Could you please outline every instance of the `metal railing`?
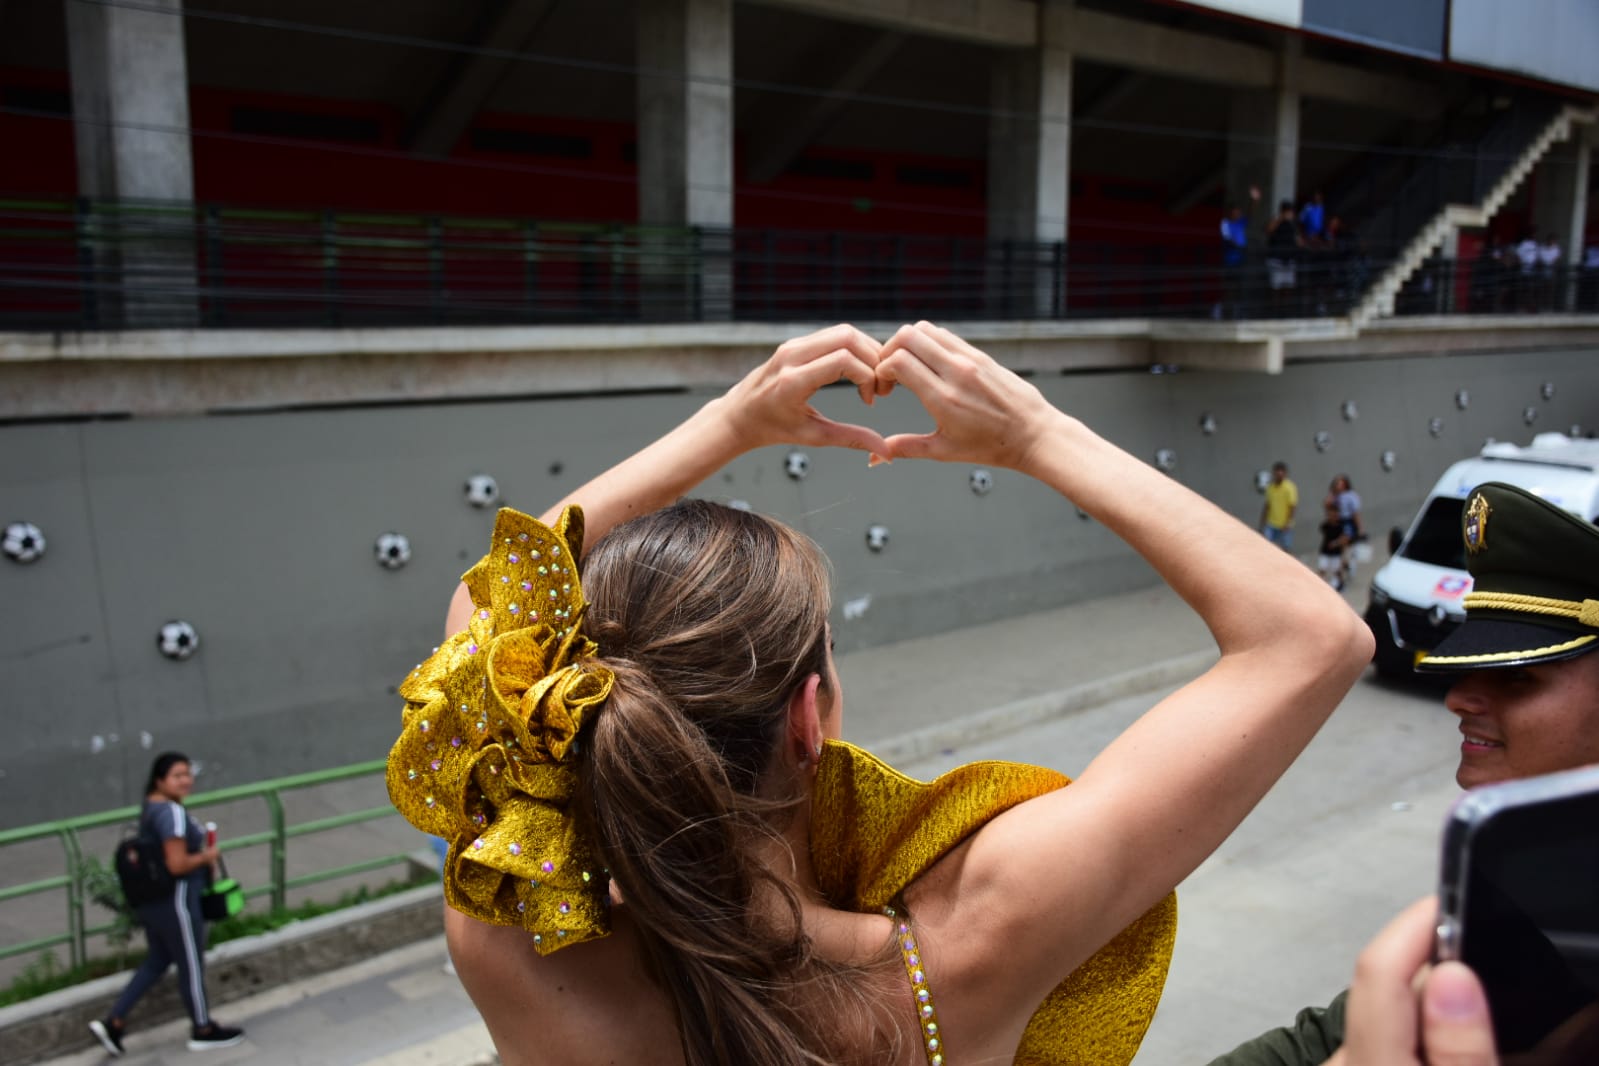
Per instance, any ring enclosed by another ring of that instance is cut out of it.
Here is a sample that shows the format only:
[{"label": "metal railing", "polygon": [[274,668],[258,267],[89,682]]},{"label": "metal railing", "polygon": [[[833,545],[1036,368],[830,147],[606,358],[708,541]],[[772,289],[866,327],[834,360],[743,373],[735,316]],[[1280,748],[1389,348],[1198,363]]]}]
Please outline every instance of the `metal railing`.
[{"label": "metal railing", "polygon": [[[960,237],[755,229],[675,229],[511,219],[262,210],[136,202],[0,201],[0,329],[465,325],[641,322],[965,319],[1204,318],[1246,319],[1337,316],[1348,312],[1403,248],[1391,235],[1451,196],[1445,184],[1476,188],[1497,178],[1503,154],[1496,150],[1491,161],[1461,156],[1448,183],[1413,182],[1369,230],[1292,250],[1290,280],[1268,262],[1258,233],[1242,256],[1178,233],[1168,244],[1033,242]],[[1575,285],[1551,286],[1569,294],[1557,300],[1527,297],[1509,281],[1517,310],[1592,310]],[[1493,146],[1532,135],[1540,113],[1519,114],[1494,129]],[[1435,300],[1440,313],[1471,313],[1484,300]],[[1424,273],[1406,288],[1430,284]]]},{"label": "metal railing", "polygon": [[1599,266],[1572,266],[1565,263],[1523,265],[1512,251],[1499,254],[1486,253],[1466,260],[1435,257],[1424,262],[1395,297],[1395,315],[1433,315],[1599,313]]},{"label": "metal railing", "polygon": [[[388,854],[292,877],[287,876],[287,843],[291,839],[399,815],[390,804],[294,824],[286,822],[282,794],[298,789],[383,774],[386,760],[372,761],[195,794],[184,801],[187,810],[258,798],[265,803],[269,829],[229,839],[224,844],[228,855],[250,847],[268,847],[269,882],[245,890],[246,897],[269,896],[273,910],[286,909],[289,890],[412,861],[409,852]],[[67,931],[0,947],[0,960],[67,944],[71,966],[82,965],[87,959],[87,939],[115,930],[116,922],[90,927],[85,910],[91,901],[85,884],[86,864],[80,834],[86,830],[136,822],[142,808],[132,805],[109,811],[0,831],[0,848],[53,837],[61,842],[66,873],[0,889],[0,902],[65,888]]]},{"label": "metal railing", "polygon": [[[1177,232],[1142,243],[1012,241],[965,237],[744,228],[678,229],[513,219],[236,209],[210,205],[74,201],[0,201],[0,329],[105,329],[112,328],[656,322],[717,320],[906,319],[922,316],[973,319],[1147,317],[1252,317],[1282,312],[1264,283],[1264,264],[1251,264],[1262,284],[1241,284],[1211,233]],[[1322,313],[1341,314],[1352,297],[1340,294]],[[1308,250],[1307,265],[1331,260]]]}]

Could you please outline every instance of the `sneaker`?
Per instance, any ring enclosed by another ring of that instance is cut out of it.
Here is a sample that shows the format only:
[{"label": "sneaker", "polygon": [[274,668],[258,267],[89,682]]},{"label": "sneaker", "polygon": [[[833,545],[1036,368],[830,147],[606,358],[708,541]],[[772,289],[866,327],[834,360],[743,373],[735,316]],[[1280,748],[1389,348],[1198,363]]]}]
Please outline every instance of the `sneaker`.
[{"label": "sneaker", "polygon": [[214,1022],[203,1029],[193,1028],[187,1045],[189,1050],[198,1051],[235,1046],[244,1040],[244,1031],[240,1028],[224,1026]]},{"label": "sneaker", "polygon": [[122,1030],[120,1026],[113,1025],[108,1021],[94,1020],[88,1023],[88,1027],[110,1057],[121,1057],[125,1052],[121,1038]]}]

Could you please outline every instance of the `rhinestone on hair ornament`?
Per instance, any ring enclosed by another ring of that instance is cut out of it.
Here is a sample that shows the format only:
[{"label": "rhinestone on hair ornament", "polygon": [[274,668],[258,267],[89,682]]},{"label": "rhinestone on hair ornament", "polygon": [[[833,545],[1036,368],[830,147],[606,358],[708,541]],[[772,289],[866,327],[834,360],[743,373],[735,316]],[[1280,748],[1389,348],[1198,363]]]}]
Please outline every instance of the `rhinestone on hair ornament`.
[{"label": "rhinestone on hair ornament", "polygon": [[[541,954],[609,933],[609,883],[595,846],[573,811],[579,733],[608,697],[615,679],[579,625],[586,605],[574,560],[582,557],[583,523],[581,510],[570,506],[551,528],[511,508],[499,511],[489,553],[462,578],[473,601],[466,629],[448,639],[399,686],[406,703],[402,731],[391,752],[387,777],[391,801],[415,827],[450,842],[443,875],[448,905],[481,921],[524,928]],[[549,603],[546,613],[529,609],[530,602]]]}]

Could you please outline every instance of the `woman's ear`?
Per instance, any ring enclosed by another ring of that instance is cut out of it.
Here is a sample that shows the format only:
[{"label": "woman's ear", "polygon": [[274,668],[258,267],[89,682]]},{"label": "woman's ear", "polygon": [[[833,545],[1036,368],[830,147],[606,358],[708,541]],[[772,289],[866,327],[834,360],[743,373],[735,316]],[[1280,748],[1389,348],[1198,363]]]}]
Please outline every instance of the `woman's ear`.
[{"label": "woman's ear", "polygon": [[786,740],[787,754],[800,766],[813,765],[819,760],[824,734],[822,728],[819,695],[821,676],[812,672],[794,692],[789,701]]}]

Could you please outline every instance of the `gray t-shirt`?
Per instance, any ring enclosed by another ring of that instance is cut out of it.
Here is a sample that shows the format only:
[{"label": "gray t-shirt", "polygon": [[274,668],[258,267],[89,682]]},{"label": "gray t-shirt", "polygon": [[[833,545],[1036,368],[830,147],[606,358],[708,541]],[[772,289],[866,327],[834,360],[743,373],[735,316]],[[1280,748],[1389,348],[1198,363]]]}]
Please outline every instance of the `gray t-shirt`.
[{"label": "gray t-shirt", "polygon": [[[152,837],[163,842],[172,839],[184,839],[188,854],[196,854],[204,849],[205,830],[185,809],[182,804],[172,801],[145,801],[140,815],[140,834]],[[198,891],[206,888],[208,867],[202,865],[181,878]]]}]

